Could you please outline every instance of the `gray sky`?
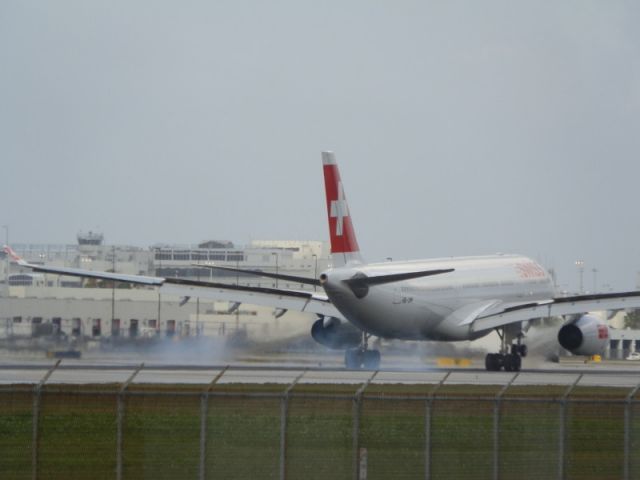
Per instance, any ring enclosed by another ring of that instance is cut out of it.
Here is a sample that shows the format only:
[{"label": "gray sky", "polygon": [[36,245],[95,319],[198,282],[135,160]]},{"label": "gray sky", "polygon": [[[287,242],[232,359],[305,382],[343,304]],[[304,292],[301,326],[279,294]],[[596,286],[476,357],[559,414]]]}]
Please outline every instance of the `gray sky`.
[{"label": "gray sky", "polygon": [[568,1],[564,2],[458,1],[179,1],[0,1],[0,155],[2,171],[0,224],[9,224],[12,242],[73,243],[78,230],[101,229],[108,242],[146,246],[156,242],[195,243],[208,238],[230,239],[243,245],[253,239],[328,239],[319,151],[330,148],[336,152],[360,245],[369,260],[514,252],[530,255],[557,269],[561,284],[577,288],[576,258],[586,260],[585,286],[592,288],[592,268],[599,269],[598,281],[620,289],[633,288],[640,265],[640,216],[637,190],[640,177],[640,4],[636,2]]}]

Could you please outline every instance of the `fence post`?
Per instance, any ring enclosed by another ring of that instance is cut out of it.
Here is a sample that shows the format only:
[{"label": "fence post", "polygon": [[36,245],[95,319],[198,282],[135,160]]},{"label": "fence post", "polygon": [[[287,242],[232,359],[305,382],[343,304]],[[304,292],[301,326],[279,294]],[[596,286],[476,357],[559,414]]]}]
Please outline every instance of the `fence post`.
[{"label": "fence post", "polygon": [[494,445],[493,454],[493,476],[494,480],[498,480],[499,476],[499,464],[500,460],[499,451],[500,413],[501,400],[503,396],[519,375],[518,371],[510,380],[498,393],[496,396],[494,404],[493,429],[493,441]]},{"label": "fence post", "polygon": [[431,442],[432,420],[432,407],[433,399],[429,398],[426,402],[425,409],[426,407],[425,416],[425,479],[430,480],[431,470],[430,466],[431,462]]},{"label": "fence post", "polygon": [[209,413],[209,393],[227,371],[229,369],[229,365],[227,365],[212,379],[200,398],[200,462],[199,466],[198,477],[200,480],[204,480],[206,473],[207,451],[207,416]]},{"label": "fence post", "polygon": [[425,424],[425,479],[430,480],[431,476],[431,455],[432,447],[431,443],[432,431],[432,413],[433,401],[436,393],[446,381],[453,371],[449,370],[434,388],[429,392],[427,401],[426,401]]},{"label": "fence post", "polygon": [[624,416],[624,477],[623,475],[624,480],[629,480],[630,476],[630,455],[632,412],[632,402],[634,397],[640,389],[640,383],[628,394],[626,398]]},{"label": "fence post", "polygon": [[143,362],[129,377],[123,384],[117,395],[117,421],[116,444],[116,480],[122,480],[123,451],[122,453],[123,420],[125,411],[124,396],[129,385],[134,378],[144,366]]},{"label": "fence post", "polygon": [[359,480],[359,470],[360,472],[359,463],[359,435],[360,425],[359,427],[360,400],[359,396],[356,394],[353,399],[352,413],[353,419],[352,444],[352,462],[353,480]]},{"label": "fence post", "polygon": [[288,404],[288,397],[285,392],[281,400],[280,425],[280,434],[279,457],[279,476],[280,480],[286,480],[286,444],[287,426]]},{"label": "fence post", "polygon": [[363,393],[378,373],[380,370],[376,370],[361,386],[356,392],[353,399],[353,407],[352,411],[353,419],[352,446],[353,451],[352,462],[353,476],[354,480],[360,480],[360,457],[359,444],[360,422],[361,401]]},{"label": "fence post", "polygon": [[60,358],[47,372],[45,375],[34,389],[32,421],[32,479],[36,480],[38,476],[38,471],[37,467],[38,461],[39,425],[40,403],[42,387],[50,377],[54,371],[60,364],[61,362]]},{"label": "fence post", "polygon": [[566,406],[568,397],[573,390],[582,378],[584,374],[581,373],[577,378],[572,385],[568,387],[560,401],[559,437],[559,449],[558,472],[558,479],[563,480],[566,475],[565,457],[566,441]]},{"label": "fence post", "polygon": [[281,401],[280,433],[280,441],[279,464],[280,480],[285,480],[286,476],[286,443],[287,427],[288,405],[290,392],[301,379],[307,371],[306,368],[302,373],[295,378],[287,387],[283,393]]},{"label": "fence post", "polygon": [[199,479],[204,480],[206,475],[206,423],[208,412],[208,388],[207,391],[203,392],[201,396],[200,415],[200,438],[199,467]]},{"label": "fence post", "polygon": [[218,381],[226,372],[229,368],[228,364],[215,376],[201,395],[201,402],[200,435],[200,445],[199,468],[199,479],[204,480],[206,476],[206,439],[207,433],[206,429],[207,425],[208,407],[209,394]]}]

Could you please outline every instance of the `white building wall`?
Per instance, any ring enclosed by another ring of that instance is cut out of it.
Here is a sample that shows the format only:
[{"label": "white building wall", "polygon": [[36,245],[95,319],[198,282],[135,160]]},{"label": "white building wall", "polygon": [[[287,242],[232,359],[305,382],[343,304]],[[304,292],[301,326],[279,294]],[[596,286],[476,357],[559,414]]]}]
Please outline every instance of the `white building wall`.
[{"label": "white building wall", "polygon": [[[160,318],[159,331],[164,334],[171,320],[175,321],[176,333],[192,335],[200,332],[208,335],[225,334],[238,329],[246,330],[250,338],[258,340],[270,340],[308,333],[315,316],[289,311],[281,318],[275,319],[271,308],[242,305],[237,313],[228,315],[228,302],[201,301],[198,311],[197,299],[193,298],[184,306],[179,306],[181,298],[160,297],[155,289],[133,288],[116,288],[114,307],[111,300],[112,288],[86,288],[96,285],[95,280],[49,274],[33,274],[34,284],[30,287],[11,286],[9,298],[4,287],[0,293],[0,336],[9,333],[31,335],[33,318],[46,323],[59,318],[62,332],[71,334],[75,324],[80,321],[82,335],[93,336],[93,327],[99,320],[101,337],[111,336],[112,318],[120,320],[119,330],[120,336],[128,337],[131,320],[138,320],[139,335],[154,333],[153,323]],[[182,246],[163,246],[144,248],[127,246],[89,245],[15,245],[16,252],[32,263],[107,271],[114,270],[119,273],[155,275],[157,269],[188,269],[195,263],[211,263],[248,269],[255,269],[313,278],[328,267],[329,243],[317,241],[258,240],[245,247],[229,247],[218,249],[228,261],[199,262],[192,259],[173,260],[172,252],[219,251],[202,249],[192,245]],[[276,287],[276,280],[250,275],[220,275],[204,270],[205,276],[199,279],[234,284],[238,282],[243,285]],[[279,281],[277,287],[295,289],[313,289],[311,286]],[[32,273],[13,264],[10,274]],[[229,261],[231,253],[241,252],[243,261]],[[168,252],[172,259],[159,258],[159,252]],[[14,323],[13,318],[22,320]]]},{"label": "white building wall", "polygon": [[[132,320],[137,320],[138,336],[151,336],[156,334],[158,314],[160,318],[159,335],[166,335],[172,324],[176,335],[190,336],[199,334],[214,335],[228,335],[238,330],[246,331],[249,339],[257,341],[269,341],[279,338],[287,338],[308,332],[316,316],[297,312],[287,312],[283,317],[276,319],[272,308],[247,305],[241,305],[237,312],[228,313],[230,302],[217,302],[192,298],[184,305],[180,306],[181,297],[159,296],[157,291],[143,289],[115,290],[115,303],[111,299],[111,289],[93,288],[45,288],[11,287],[12,297],[0,297],[0,336],[32,336],[34,322],[51,323],[55,318],[59,318],[62,332],[70,336],[79,321],[82,337],[104,338],[112,336],[112,319],[119,319],[118,335],[125,338],[129,337]],[[97,335],[93,328],[99,322],[100,331]]]}]

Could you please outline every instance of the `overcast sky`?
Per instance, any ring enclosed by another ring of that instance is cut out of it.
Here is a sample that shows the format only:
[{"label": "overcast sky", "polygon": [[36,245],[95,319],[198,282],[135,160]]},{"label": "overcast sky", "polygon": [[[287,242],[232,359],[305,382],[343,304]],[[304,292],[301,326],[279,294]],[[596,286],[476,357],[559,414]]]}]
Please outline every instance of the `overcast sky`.
[{"label": "overcast sky", "polygon": [[360,246],[368,260],[421,258],[507,252],[527,254],[558,270],[560,284],[574,290],[579,282],[574,260],[585,260],[585,287],[593,288],[592,268],[598,268],[598,282],[619,289],[634,288],[640,264],[640,3],[608,1],[524,2],[498,1],[172,1],[0,1],[0,205],[0,224],[9,226],[12,243],[74,243],[78,231],[101,230],[109,243],[145,246],[158,242],[192,243],[215,238],[246,244],[252,239],[328,239],[320,151],[331,148],[336,153]]}]

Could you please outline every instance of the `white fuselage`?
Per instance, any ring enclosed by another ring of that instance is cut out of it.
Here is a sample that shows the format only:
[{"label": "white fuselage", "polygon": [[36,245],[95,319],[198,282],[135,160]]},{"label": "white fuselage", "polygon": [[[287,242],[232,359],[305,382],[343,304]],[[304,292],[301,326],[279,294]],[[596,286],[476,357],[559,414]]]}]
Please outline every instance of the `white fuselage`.
[{"label": "white fuselage", "polygon": [[[442,340],[446,341],[471,340],[486,335],[489,331],[474,331],[471,327],[471,322],[476,315],[498,304],[503,309],[511,304],[548,299],[554,296],[553,282],[546,270],[531,259],[517,255],[492,255],[494,256],[444,258],[405,262],[392,262],[373,264],[349,265],[327,271],[324,289],[336,308],[352,323],[359,328],[376,336],[409,340]],[[398,273],[452,268],[453,272],[387,284],[371,286],[367,295],[359,299],[342,280],[350,279],[357,273],[372,276]]]}]

